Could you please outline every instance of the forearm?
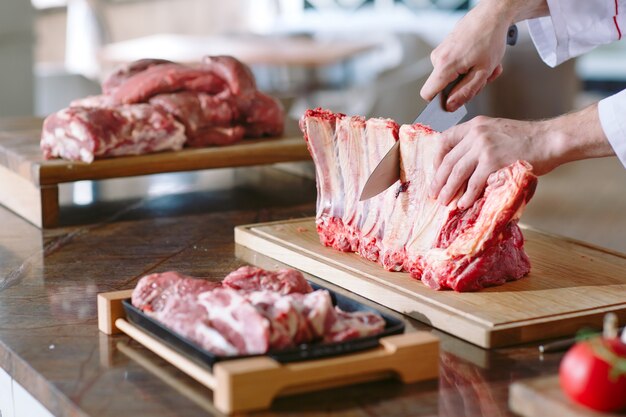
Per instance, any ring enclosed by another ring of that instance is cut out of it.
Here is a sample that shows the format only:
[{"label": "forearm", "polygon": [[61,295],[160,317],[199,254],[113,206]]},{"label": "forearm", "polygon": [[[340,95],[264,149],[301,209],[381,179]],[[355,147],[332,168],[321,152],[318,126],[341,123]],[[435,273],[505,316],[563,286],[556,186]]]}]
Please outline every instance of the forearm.
[{"label": "forearm", "polygon": [[548,5],[546,0],[483,0],[476,6],[495,12],[495,15],[506,21],[502,22],[508,25],[527,19],[535,18],[549,15]]},{"label": "forearm", "polygon": [[538,135],[548,142],[547,151],[555,160],[558,165],[573,161],[589,158],[610,156],[615,154],[602,128],[598,113],[598,106],[595,104],[582,110],[564,115],[556,118],[538,122]]}]

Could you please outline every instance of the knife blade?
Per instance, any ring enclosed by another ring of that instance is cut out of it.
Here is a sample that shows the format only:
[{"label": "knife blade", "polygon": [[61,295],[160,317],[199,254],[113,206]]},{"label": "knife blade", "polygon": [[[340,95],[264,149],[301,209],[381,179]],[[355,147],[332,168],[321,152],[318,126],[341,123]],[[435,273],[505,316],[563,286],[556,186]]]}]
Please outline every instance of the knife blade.
[{"label": "knife blade", "polygon": [[[454,112],[447,112],[445,105],[449,94],[454,87],[465,75],[461,74],[434,97],[432,101],[427,105],[414,122],[430,126],[434,130],[442,132],[455,125],[467,114],[466,106],[462,106]],[[363,201],[375,196],[384,191],[400,179],[400,142],[397,141],[379,163],[370,175],[363,188],[360,196],[359,201]],[[517,42],[518,32],[516,24],[508,28],[506,43],[513,46]]]},{"label": "knife blade", "polygon": [[[437,131],[443,131],[457,124],[467,113],[466,107],[462,106],[454,112],[448,112],[445,107],[445,103],[449,93],[456,84],[462,79],[463,74],[446,86],[444,90],[437,94],[433,100],[427,105],[414,122],[426,125]],[[400,142],[397,141],[379,163],[371,174],[363,188],[359,201],[363,201],[375,196],[388,188],[400,179]]]}]

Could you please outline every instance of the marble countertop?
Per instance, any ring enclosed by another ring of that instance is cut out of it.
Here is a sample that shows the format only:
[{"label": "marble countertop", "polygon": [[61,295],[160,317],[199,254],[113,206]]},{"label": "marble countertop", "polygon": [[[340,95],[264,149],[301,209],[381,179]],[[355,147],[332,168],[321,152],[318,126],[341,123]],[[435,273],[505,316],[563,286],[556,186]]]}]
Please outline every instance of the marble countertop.
[{"label": "marble countertop", "polygon": [[[274,168],[223,169],[194,174],[176,174],[185,187],[125,197],[119,195],[126,181],[141,189],[137,179],[90,185],[95,199],[90,204],[62,206],[60,228],[42,231],[0,206],[0,366],[53,414],[60,416],[202,416],[219,414],[212,406],[210,392],[124,335],[109,337],[98,332],[96,320],[96,295],[101,292],[132,288],[140,277],[148,273],[169,270],[218,279],[239,266],[251,262],[266,267],[277,266],[276,262],[234,244],[233,229],[235,225],[314,215],[316,189],[312,180]],[[426,329],[439,336],[442,343],[439,380],[409,385],[393,381],[382,381],[278,399],[270,410],[258,415],[445,416],[512,416],[507,406],[509,383],[524,378],[555,373],[562,354],[554,353],[539,356],[537,344],[487,351],[407,318],[408,329]],[[99,191],[115,189],[115,199],[98,199]]]}]

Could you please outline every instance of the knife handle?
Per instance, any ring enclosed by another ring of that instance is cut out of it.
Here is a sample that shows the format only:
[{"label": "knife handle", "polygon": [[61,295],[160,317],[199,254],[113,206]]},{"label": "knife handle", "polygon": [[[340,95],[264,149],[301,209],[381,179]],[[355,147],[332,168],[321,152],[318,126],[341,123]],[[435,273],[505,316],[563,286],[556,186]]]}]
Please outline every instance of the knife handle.
[{"label": "knife handle", "polygon": [[511,46],[515,45],[517,43],[518,35],[518,30],[517,26],[514,24],[508,28],[507,35],[506,43]]}]

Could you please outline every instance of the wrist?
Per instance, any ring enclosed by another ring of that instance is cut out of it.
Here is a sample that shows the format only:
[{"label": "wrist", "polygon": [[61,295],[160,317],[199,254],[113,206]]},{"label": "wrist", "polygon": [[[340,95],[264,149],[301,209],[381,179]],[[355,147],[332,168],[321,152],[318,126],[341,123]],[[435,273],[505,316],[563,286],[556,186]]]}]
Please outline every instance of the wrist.
[{"label": "wrist", "polygon": [[478,3],[478,5],[492,11],[504,22],[508,25],[513,24],[522,20],[549,15],[547,0],[483,0]]},{"label": "wrist", "polygon": [[554,119],[549,119],[531,122],[534,126],[530,134],[536,153],[535,158],[537,162],[539,162],[541,166],[536,167],[540,175],[550,171],[560,165],[567,162],[567,159],[571,152],[569,148],[571,144],[568,140],[568,135],[560,128],[558,118]]},{"label": "wrist", "polygon": [[582,110],[552,119],[539,122],[542,126],[543,136],[548,144],[547,148],[550,156],[555,162],[555,166],[582,159],[608,156],[612,155],[613,151],[605,135],[599,120],[597,103]]}]

